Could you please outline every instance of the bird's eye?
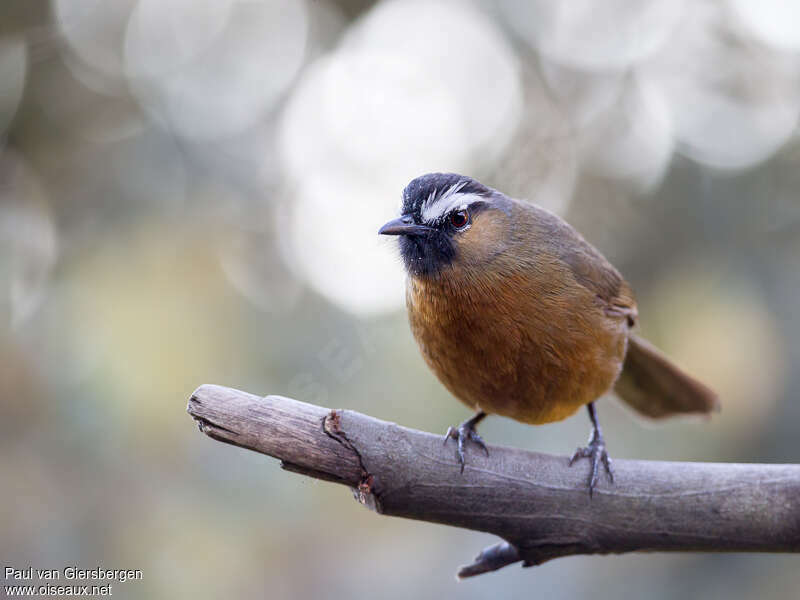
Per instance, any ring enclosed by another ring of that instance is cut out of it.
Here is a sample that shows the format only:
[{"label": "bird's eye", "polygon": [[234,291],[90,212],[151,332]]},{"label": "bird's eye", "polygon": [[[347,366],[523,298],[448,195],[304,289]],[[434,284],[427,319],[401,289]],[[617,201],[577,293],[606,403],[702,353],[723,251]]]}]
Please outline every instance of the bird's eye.
[{"label": "bird's eye", "polygon": [[470,217],[468,211],[465,209],[461,209],[453,212],[450,214],[449,219],[452,226],[457,229],[464,229],[470,222]]}]

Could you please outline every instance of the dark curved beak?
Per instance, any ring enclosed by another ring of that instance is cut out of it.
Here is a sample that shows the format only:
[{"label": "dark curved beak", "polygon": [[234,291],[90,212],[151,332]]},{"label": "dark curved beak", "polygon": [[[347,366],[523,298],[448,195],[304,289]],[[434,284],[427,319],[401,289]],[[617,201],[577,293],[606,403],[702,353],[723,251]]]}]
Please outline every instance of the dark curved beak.
[{"label": "dark curved beak", "polygon": [[415,224],[410,216],[407,215],[388,222],[379,229],[378,233],[382,235],[403,235],[416,236],[423,235],[431,231],[433,228],[423,225]]}]

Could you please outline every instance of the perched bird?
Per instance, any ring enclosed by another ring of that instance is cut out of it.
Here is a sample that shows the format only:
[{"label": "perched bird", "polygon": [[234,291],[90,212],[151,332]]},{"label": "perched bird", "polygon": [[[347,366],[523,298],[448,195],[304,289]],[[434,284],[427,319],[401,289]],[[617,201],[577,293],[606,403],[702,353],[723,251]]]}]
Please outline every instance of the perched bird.
[{"label": "perched bird", "polygon": [[568,223],[541,207],[509,197],[469,177],[447,173],[431,173],[413,180],[403,191],[401,216],[385,224],[378,233],[398,236],[402,258],[408,274],[406,300],[411,330],[428,365],[454,396],[476,411],[474,416],[444,436],[457,440],[457,455],[463,473],[465,441],[471,440],[489,454],[475,427],[487,414],[497,414],[535,425],[562,420],[586,405],[593,428],[587,447],[577,449],[569,464],[581,458],[590,458],[589,492],[595,488],[601,462],[613,483],[612,469],[593,403],[612,388],[637,411],[654,418],[680,413],[707,413],[717,407],[717,398],[709,388],[677,368],[651,344],[631,333],[639,318],[633,292],[618,271]]}]

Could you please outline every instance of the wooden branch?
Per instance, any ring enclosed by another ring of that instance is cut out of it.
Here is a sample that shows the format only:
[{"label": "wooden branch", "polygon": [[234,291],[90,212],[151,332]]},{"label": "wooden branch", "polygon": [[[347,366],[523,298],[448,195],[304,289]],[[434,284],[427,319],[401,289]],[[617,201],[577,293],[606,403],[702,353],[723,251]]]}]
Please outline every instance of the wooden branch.
[{"label": "wooden branch", "polygon": [[528,567],[565,555],[660,551],[800,552],[800,465],[726,464],[615,460],[615,484],[602,480],[591,499],[586,488],[587,461],[568,469],[567,458],[490,445],[488,457],[471,447],[464,473],[459,472],[452,441],[445,445],[442,436],[413,430],[348,410],[332,410],[278,396],[260,397],[221,386],[203,385],[193,393],[187,410],[207,436],[281,459],[284,469],[352,487],[358,500],[381,514],[422,520],[493,533],[506,540],[482,551],[472,564],[461,569],[459,577],[478,575],[520,561]]}]

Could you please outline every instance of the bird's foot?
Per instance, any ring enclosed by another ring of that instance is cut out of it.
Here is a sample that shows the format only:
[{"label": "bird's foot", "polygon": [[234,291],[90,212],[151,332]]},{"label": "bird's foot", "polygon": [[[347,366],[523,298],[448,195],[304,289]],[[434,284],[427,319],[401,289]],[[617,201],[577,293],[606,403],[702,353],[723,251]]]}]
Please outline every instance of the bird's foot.
[{"label": "bird's foot", "polygon": [[581,458],[589,458],[591,461],[591,469],[588,482],[589,494],[591,498],[598,480],[599,470],[600,463],[602,463],[607,474],[610,482],[614,482],[612,465],[602,436],[593,433],[587,446],[582,448],[578,447],[569,462],[569,466],[572,466],[574,462]]},{"label": "bird's foot", "polygon": [[488,448],[480,436],[475,429],[477,422],[481,420],[485,415],[479,412],[476,416],[466,421],[457,427],[449,427],[444,439],[445,445],[450,438],[457,440],[457,458],[460,464],[462,474],[464,470],[465,464],[464,448],[466,441],[471,440],[484,450],[488,458],[489,455]]}]

